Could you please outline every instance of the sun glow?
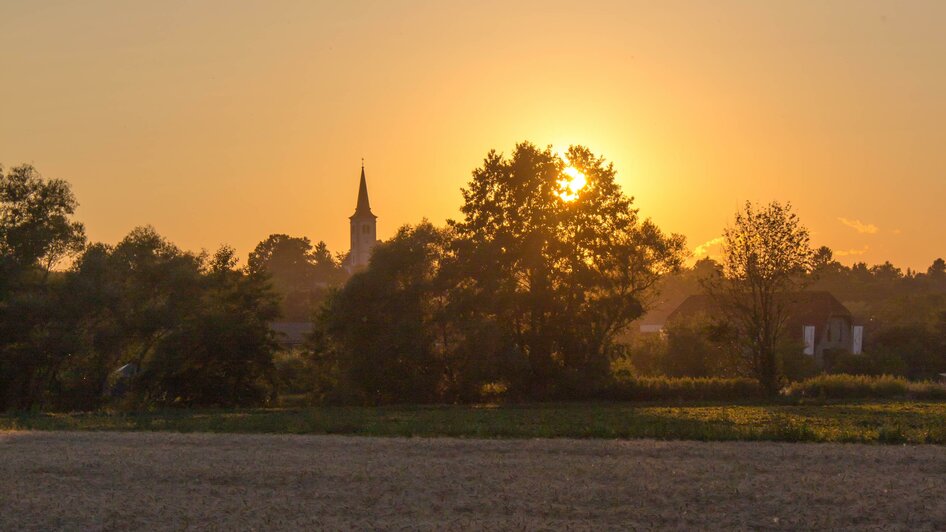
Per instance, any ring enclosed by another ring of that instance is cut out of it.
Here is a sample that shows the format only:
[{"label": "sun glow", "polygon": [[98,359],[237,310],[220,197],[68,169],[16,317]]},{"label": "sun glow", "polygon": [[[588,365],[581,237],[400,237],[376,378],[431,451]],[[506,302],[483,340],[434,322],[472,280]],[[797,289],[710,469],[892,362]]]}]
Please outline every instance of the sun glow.
[{"label": "sun glow", "polygon": [[561,187],[558,196],[567,202],[574,201],[578,196],[579,191],[586,186],[587,182],[585,175],[577,169],[572,166],[568,166],[563,171],[563,177],[556,183]]}]

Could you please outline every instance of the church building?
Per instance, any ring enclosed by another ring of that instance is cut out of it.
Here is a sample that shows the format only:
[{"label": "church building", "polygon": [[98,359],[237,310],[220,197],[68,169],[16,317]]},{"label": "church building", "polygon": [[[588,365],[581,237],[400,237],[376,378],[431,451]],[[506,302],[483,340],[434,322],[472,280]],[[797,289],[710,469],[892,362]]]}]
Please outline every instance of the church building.
[{"label": "church building", "polygon": [[345,266],[348,271],[352,273],[367,266],[373,248],[377,242],[376,230],[377,218],[371,211],[367,188],[364,165],[362,165],[357,203],[355,212],[350,218],[350,251]]}]

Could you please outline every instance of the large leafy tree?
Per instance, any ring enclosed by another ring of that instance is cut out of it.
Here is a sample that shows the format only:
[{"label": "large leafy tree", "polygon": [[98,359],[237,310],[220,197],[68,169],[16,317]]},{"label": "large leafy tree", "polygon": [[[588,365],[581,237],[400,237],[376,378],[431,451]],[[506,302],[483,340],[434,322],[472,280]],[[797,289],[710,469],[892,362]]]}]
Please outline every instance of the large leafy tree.
[{"label": "large leafy tree", "polygon": [[90,245],[65,275],[58,307],[60,315],[52,322],[60,331],[57,347],[64,356],[56,364],[45,364],[49,399],[45,405],[55,408],[76,408],[89,409],[97,407],[115,383],[113,372],[126,364],[133,369],[122,384],[131,403],[142,405],[165,403],[215,405],[258,404],[266,400],[271,390],[272,360],[275,344],[269,323],[277,315],[277,300],[264,276],[237,269],[232,249],[223,248],[212,257],[185,252],[162,237],[151,227],[136,228],[114,247],[98,244]]},{"label": "large leafy tree", "polygon": [[307,237],[294,237],[283,234],[274,234],[258,244],[250,254],[248,262],[248,271],[254,274],[265,275],[269,277],[275,290],[282,298],[281,306],[283,318],[299,321],[308,321],[326,296],[329,289],[342,283],[347,278],[340,261],[331,254],[324,242],[318,242],[314,247]]},{"label": "large leafy tree", "polygon": [[45,274],[63,259],[82,250],[85,243],[84,226],[72,218],[78,204],[67,181],[57,179],[45,179],[31,165],[22,165],[5,172],[0,166],[0,253],[8,268],[25,269],[39,268]]},{"label": "large leafy tree", "polygon": [[226,406],[259,404],[269,399],[273,390],[273,355],[277,347],[270,323],[278,314],[277,298],[270,290],[263,276],[238,270],[233,248],[223,247],[211,258],[202,260],[198,272],[198,290],[190,311],[177,316],[178,320],[155,347],[149,357],[143,360],[142,370],[137,380],[138,392],[145,402],[172,402],[187,405],[213,405]]},{"label": "large leafy tree", "polygon": [[749,368],[769,395],[777,394],[781,386],[782,372],[779,347],[794,298],[807,282],[806,274],[812,270],[814,253],[811,248],[809,233],[789,204],[775,202],[760,206],[747,202],[742,210],[736,213],[733,224],[724,230],[724,278],[709,289],[730,317],[730,323],[734,326]]},{"label": "large leafy tree", "polygon": [[50,271],[56,264],[81,250],[85,242],[84,227],[72,217],[78,205],[68,184],[62,180],[44,178],[32,166],[22,165],[5,172],[0,167],[0,410],[8,407],[29,408],[39,401],[51,374],[51,369],[57,366],[66,354],[62,342],[71,329],[64,322],[64,309],[60,300],[63,295],[60,283],[49,284]]},{"label": "large leafy tree", "polygon": [[[114,247],[95,243],[79,258],[67,278],[71,294],[70,303],[82,312],[77,327],[76,356],[71,357],[59,378],[64,398],[82,405],[97,405],[107,390],[110,373],[126,363],[142,372],[149,367],[167,341],[200,309],[202,288],[201,271],[204,257],[184,251],[166,240],[151,227],[140,227],[134,229]],[[132,385],[131,390],[137,393],[138,387]]]},{"label": "large leafy tree", "polygon": [[[661,275],[680,266],[684,238],[664,235],[650,220],[641,221],[629,198],[620,191],[613,166],[584,147],[572,146],[564,157],[523,142],[508,158],[492,150],[463,191],[462,220],[450,222],[457,236],[455,244],[457,281],[471,302],[466,306],[501,327],[510,356],[520,357],[523,372],[509,384],[536,398],[560,391],[574,392],[595,387],[606,378],[615,335],[642,314],[647,295]],[[582,188],[574,181],[584,178]]]},{"label": "large leafy tree", "polygon": [[313,361],[320,374],[320,390],[315,391],[324,398],[373,404],[397,402],[432,402],[446,397],[445,387],[449,387],[447,354],[451,341],[444,341],[444,292],[440,280],[440,272],[449,240],[448,233],[425,222],[413,227],[403,226],[392,239],[376,247],[366,269],[356,274],[329,299],[321,314],[311,347]]}]

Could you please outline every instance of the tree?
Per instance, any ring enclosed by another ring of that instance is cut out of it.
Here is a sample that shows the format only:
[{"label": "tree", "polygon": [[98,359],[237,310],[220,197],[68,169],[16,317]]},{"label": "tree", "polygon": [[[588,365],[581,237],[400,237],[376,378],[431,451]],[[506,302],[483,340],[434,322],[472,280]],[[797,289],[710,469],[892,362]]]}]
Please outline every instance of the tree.
[{"label": "tree", "polygon": [[870,268],[871,274],[878,280],[888,283],[894,283],[903,278],[902,270],[886,260],[883,264],[874,266]]},{"label": "tree", "polygon": [[941,258],[937,258],[928,269],[927,275],[938,279],[946,277],[946,261]]},{"label": "tree", "polygon": [[272,397],[274,371],[273,358],[277,345],[270,323],[278,314],[277,298],[268,287],[264,276],[237,270],[234,249],[224,246],[210,260],[201,264],[199,303],[189,315],[180,316],[180,321],[158,345],[144,365],[138,379],[138,391],[152,401],[190,405],[240,406],[261,404]]},{"label": "tree", "polygon": [[811,270],[813,257],[808,230],[803,226],[789,204],[771,203],[762,207],[747,202],[743,210],[736,213],[734,223],[724,231],[724,279],[709,288],[736,328],[749,368],[769,395],[776,395],[780,388],[782,375],[779,346],[793,297],[803,286],[806,274]]},{"label": "tree", "polygon": [[[511,361],[510,367],[524,367],[523,373],[510,379],[519,392],[532,397],[545,397],[557,393],[580,393],[596,388],[607,378],[615,335],[642,314],[646,297],[660,276],[680,266],[684,238],[664,235],[652,222],[640,220],[630,198],[624,195],[615,181],[615,168],[584,147],[572,146],[563,158],[524,142],[507,158],[492,150],[464,190],[463,220],[450,222],[455,232],[456,278],[468,302],[465,306],[500,328],[505,342],[504,352],[522,362]],[[575,180],[584,180],[584,187],[578,187]]]},{"label": "tree", "polygon": [[231,248],[223,248],[212,257],[183,251],[159,235],[152,227],[136,228],[114,247],[97,244],[90,246],[65,276],[63,307],[72,316],[70,354],[52,374],[53,407],[90,409],[99,406],[109,388],[111,374],[126,363],[137,370],[126,385],[128,400],[137,405],[166,404],[212,405],[261,404],[270,395],[274,338],[269,324],[277,313],[277,301],[263,275],[239,270]]},{"label": "tree", "polygon": [[366,269],[354,275],[343,288],[331,296],[320,315],[316,331],[310,343],[310,354],[323,377],[323,388],[317,392],[324,397],[374,404],[401,402],[425,403],[443,399],[449,386],[446,355],[449,346],[443,342],[441,322],[444,309],[443,293],[439,283],[439,273],[449,239],[448,232],[424,222],[415,227],[403,226],[394,238],[376,247]]},{"label": "tree", "polygon": [[811,270],[811,272],[816,280],[824,279],[828,282],[836,282],[838,277],[842,276],[845,270],[844,266],[835,260],[833,251],[828,246],[821,246],[813,252]]},{"label": "tree", "polygon": [[5,174],[0,166],[0,252],[5,262],[18,269],[40,268],[45,275],[63,259],[82,250],[85,243],[84,226],[72,219],[77,203],[69,185],[66,181],[56,179],[46,180],[31,165],[22,165],[13,168]]},{"label": "tree", "polygon": [[331,254],[324,242],[319,242],[314,248],[307,237],[293,237],[283,234],[274,234],[258,244],[250,254],[248,262],[248,271],[254,274],[266,275],[270,278],[275,290],[282,298],[282,315],[287,319],[298,321],[308,321],[328,293],[328,289],[344,281],[345,273],[340,264]]},{"label": "tree", "polygon": [[52,371],[66,355],[63,344],[72,329],[64,322],[66,318],[60,299],[63,295],[59,285],[48,285],[50,271],[57,263],[82,249],[85,242],[83,226],[72,219],[77,203],[66,181],[45,179],[30,165],[21,165],[5,173],[0,167],[0,410],[10,407],[30,408],[40,400]]}]

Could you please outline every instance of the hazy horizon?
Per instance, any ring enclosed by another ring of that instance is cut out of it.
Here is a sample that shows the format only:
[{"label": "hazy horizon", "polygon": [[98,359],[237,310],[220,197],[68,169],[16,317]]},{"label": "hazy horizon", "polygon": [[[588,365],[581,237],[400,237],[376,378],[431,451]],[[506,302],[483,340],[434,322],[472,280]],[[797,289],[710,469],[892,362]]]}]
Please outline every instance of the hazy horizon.
[{"label": "hazy horizon", "polygon": [[196,250],[230,243],[242,258],[272,232],[324,240],[333,251],[347,251],[362,156],[380,239],[425,217],[438,224],[459,214],[460,191],[490,148],[509,153],[520,140],[553,147],[584,144],[616,165],[618,180],[642,212],[666,231],[685,234],[691,251],[715,240],[743,201],[791,201],[812,234],[813,245],[829,245],[842,263],[886,261],[924,271],[935,258],[946,254],[946,224],[936,224],[946,192],[946,152],[941,148],[946,117],[946,3],[847,2],[792,4],[741,2],[522,2],[442,3],[420,2],[226,2],[131,4],[110,1],[78,2],[0,3],[0,62],[8,78],[0,88],[5,113],[0,132],[0,165],[34,164],[46,177],[69,179],[81,205],[77,213],[92,241],[116,242],[136,226],[149,224],[183,248]]}]

